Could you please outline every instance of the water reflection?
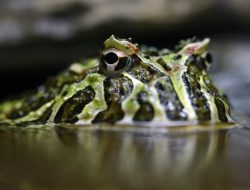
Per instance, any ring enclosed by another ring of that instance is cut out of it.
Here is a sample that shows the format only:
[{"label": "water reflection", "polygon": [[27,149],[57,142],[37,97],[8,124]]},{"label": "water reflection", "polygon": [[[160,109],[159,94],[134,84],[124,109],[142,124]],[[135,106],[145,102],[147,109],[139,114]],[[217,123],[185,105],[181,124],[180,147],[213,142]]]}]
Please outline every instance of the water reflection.
[{"label": "water reflection", "polygon": [[0,165],[2,172],[0,176],[0,184],[10,185],[10,179],[15,179],[14,185],[36,188],[49,188],[53,182],[53,188],[57,189],[76,189],[82,187],[89,189],[150,189],[154,188],[159,189],[164,189],[168,188],[173,189],[195,189],[199,188],[206,189],[221,188],[229,185],[232,177],[227,164],[228,140],[230,136],[230,130],[218,130],[195,133],[152,133],[152,131],[143,130],[130,131],[132,130],[112,130],[92,129],[58,126],[54,128],[49,127],[41,129],[30,128],[22,129],[0,130]]},{"label": "water reflection", "polygon": [[227,131],[213,131],[200,133],[197,136],[197,133],[175,134],[158,134],[147,132],[143,132],[137,131],[136,133],[128,131],[116,132],[98,130],[80,131],[82,129],[66,127],[56,127],[56,132],[61,142],[67,146],[74,146],[81,150],[81,154],[83,154],[85,159],[89,159],[89,164],[98,169],[102,168],[103,164],[110,161],[112,165],[117,164],[116,168],[123,172],[132,172],[144,170],[145,168],[150,168],[151,172],[161,173],[165,170],[173,170],[172,173],[182,173],[191,168],[196,170],[206,167],[216,157],[223,153],[226,146]]}]

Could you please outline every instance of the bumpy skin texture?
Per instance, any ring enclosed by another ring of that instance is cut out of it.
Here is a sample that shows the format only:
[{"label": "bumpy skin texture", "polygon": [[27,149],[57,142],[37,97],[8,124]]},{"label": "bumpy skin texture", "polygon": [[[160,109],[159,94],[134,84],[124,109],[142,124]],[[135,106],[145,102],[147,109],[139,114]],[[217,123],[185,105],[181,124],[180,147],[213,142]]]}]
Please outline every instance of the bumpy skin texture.
[{"label": "bumpy skin texture", "polygon": [[140,48],[126,39],[119,39],[112,36],[104,42],[104,47],[99,58],[88,59],[81,63],[74,63],[66,70],[55,77],[50,79],[36,90],[24,95],[20,99],[6,101],[0,104],[0,120],[4,122],[20,123],[24,122],[39,123],[71,123],[80,124],[101,123],[103,122],[121,124],[132,124],[140,122],[149,123],[153,125],[165,123],[165,125],[171,125],[180,121],[187,122],[193,121],[198,123],[205,122],[215,123],[231,121],[228,103],[224,97],[212,82],[207,72],[208,68],[210,67],[211,57],[207,51],[209,39],[205,39],[201,41],[190,39],[182,42],[172,51],[166,49],[158,50],[154,48]]}]

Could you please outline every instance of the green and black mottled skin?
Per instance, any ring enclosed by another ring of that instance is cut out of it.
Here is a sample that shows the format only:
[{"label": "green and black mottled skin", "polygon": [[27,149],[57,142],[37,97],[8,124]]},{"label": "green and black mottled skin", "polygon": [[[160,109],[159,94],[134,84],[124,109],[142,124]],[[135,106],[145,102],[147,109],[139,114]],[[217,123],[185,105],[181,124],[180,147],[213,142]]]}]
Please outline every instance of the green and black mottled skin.
[{"label": "green and black mottled skin", "polygon": [[103,123],[126,124],[134,124],[143,123],[151,126],[162,125],[175,125],[181,122],[183,124],[192,122],[197,123],[201,123],[206,122],[211,123],[226,122],[231,121],[230,114],[230,110],[227,101],[221,93],[214,85],[209,76],[207,71],[211,63],[211,56],[207,51],[209,39],[205,39],[201,41],[193,39],[181,42],[175,49],[171,51],[167,49],[157,50],[153,48],[140,48],[136,45],[125,39],[120,39],[112,36],[104,42],[104,47],[99,58],[88,59],[80,63],[74,63],[66,70],[55,77],[50,79],[36,90],[17,99],[3,102],[0,105],[0,118],[1,122],[17,123],[32,123],[36,124],[53,123],[69,123],[80,124]]}]

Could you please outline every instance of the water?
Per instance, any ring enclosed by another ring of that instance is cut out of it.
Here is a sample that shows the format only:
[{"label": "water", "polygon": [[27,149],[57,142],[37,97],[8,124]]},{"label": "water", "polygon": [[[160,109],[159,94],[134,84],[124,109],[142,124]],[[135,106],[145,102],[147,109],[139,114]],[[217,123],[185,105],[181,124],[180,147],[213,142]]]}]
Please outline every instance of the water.
[{"label": "water", "polygon": [[250,189],[250,150],[250,130],[245,127],[228,128],[215,130],[187,131],[173,129],[169,130],[164,129],[136,128],[131,127],[121,128],[106,126],[79,127],[73,126],[45,126],[37,128],[33,127],[27,128],[12,128],[0,127],[0,189],[28,190],[33,189],[41,190],[52,189],[68,190],[93,189],[182,189],[210,189]]}]

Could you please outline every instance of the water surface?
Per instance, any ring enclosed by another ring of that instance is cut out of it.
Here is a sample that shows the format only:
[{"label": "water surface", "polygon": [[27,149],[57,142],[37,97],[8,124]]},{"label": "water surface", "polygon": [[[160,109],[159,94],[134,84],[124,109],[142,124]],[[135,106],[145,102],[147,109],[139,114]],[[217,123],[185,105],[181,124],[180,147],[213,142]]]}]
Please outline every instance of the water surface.
[{"label": "water surface", "polygon": [[45,126],[37,128],[12,128],[0,127],[0,189],[16,189],[24,190],[35,189],[39,190],[54,189],[66,190],[91,189],[203,189],[250,189],[250,129],[246,127],[240,127],[216,130],[191,131],[154,129],[145,128],[141,129],[135,128],[119,128],[106,126],[100,127],[52,126]]}]

